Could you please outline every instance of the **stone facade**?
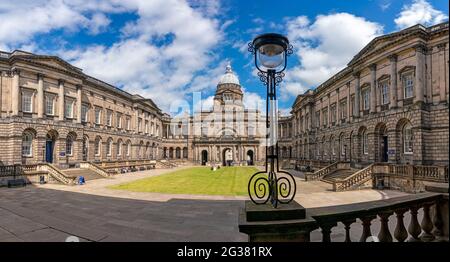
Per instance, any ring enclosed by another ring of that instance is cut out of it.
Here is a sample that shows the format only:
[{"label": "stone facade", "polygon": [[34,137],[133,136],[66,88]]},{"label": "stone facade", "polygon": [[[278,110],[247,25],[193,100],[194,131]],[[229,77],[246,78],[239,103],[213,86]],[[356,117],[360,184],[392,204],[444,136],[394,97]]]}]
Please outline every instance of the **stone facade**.
[{"label": "stone facade", "polygon": [[357,165],[363,165],[374,162],[383,162],[424,165],[434,164],[441,165],[448,165],[449,159],[449,53],[448,22],[426,28],[419,25],[397,32],[375,38],[352,59],[345,68],[315,89],[298,96],[292,108],[292,117],[294,137],[291,141],[293,148],[293,154],[296,159],[335,161],[349,161]]}]

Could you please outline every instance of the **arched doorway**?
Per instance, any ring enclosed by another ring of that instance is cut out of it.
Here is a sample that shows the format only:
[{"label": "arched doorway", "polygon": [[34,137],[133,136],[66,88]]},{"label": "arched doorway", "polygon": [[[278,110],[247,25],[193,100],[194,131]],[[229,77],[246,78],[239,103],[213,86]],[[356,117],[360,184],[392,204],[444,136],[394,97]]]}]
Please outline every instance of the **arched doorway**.
[{"label": "arched doorway", "polygon": [[229,148],[225,148],[227,149],[224,149],[222,154],[223,166],[231,166],[233,161],[233,153],[231,149]]},{"label": "arched doorway", "polygon": [[89,141],[87,136],[85,136],[83,137],[82,146],[82,157],[83,161],[87,161],[88,159],[88,147]]},{"label": "arched doorway", "polygon": [[206,165],[206,164],[208,160],[208,154],[207,150],[203,150],[201,153],[201,165]]},{"label": "arched doorway", "polygon": [[388,138],[386,125],[383,123],[379,123],[375,128],[375,132],[376,136],[375,140],[376,146],[377,144],[378,151],[376,154],[376,161],[383,162],[388,162]]},{"label": "arched doorway", "polygon": [[45,153],[45,162],[49,163],[53,163],[54,159],[54,149],[56,140],[58,135],[56,131],[52,130],[48,132],[46,136]]},{"label": "arched doorway", "polygon": [[248,150],[247,153],[247,165],[254,165],[254,154],[252,150]]}]

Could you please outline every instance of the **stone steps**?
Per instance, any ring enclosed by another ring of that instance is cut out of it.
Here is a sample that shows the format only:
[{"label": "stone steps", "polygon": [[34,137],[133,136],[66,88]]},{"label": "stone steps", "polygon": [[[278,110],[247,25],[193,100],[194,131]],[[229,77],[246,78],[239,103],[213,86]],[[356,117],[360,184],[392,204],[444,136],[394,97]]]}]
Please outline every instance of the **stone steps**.
[{"label": "stone steps", "polygon": [[343,180],[352,175],[359,170],[357,169],[341,169],[335,171],[330,174],[327,175],[321,179],[321,181],[332,184],[336,181],[341,180]]},{"label": "stone steps", "polygon": [[103,176],[99,175],[95,172],[93,170],[82,168],[71,168],[73,169],[69,169],[61,170],[61,171],[64,175],[68,177],[75,178],[79,176],[83,176],[84,177],[86,181],[95,179],[104,178]]}]

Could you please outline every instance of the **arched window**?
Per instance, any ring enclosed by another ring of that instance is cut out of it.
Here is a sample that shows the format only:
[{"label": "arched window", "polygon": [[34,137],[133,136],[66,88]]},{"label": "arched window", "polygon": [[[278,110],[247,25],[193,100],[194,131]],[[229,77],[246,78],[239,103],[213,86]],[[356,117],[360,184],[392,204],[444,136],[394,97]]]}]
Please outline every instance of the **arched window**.
[{"label": "arched window", "polygon": [[106,145],[106,150],[107,156],[111,156],[112,152],[112,146],[113,142],[111,138],[109,138]]},{"label": "arched window", "polygon": [[68,135],[66,139],[66,155],[68,156],[72,156],[73,152],[73,137],[70,135]]},{"label": "arched window", "polygon": [[335,149],[335,139],[333,138],[331,138],[330,143],[331,151],[332,155],[335,155],[336,154]]},{"label": "arched window", "polygon": [[95,156],[100,156],[101,148],[101,140],[100,138],[96,138],[95,143]]},{"label": "arched window", "polygon": [[119,156],[121,156],[122,152],[122,140],[119,139],[117,143],[116,151],[116,155]]},{"label": "arched window", "polygon": [[23,136],[22,137],[22,156],[28,157],[32,157],[32,151],[33,147],[32,146],[33,138],[33,134],[30,132],[24,132]]},{"label": "arched window", "polygon": [[367,130],[364,130],[362,133],[362,148],[363,154],[368,154],[368,137]]},{"label": "arched window", "polygon": [[404,153],[411,154],[409,153],[413,153],[413,136],[412,127],[410,123],[406,123],[403,128],[403,133],[402,131],[403,137],[403,143]]},{"label": "arched window", "polygon": [[131,142],[129,141],[127,142],[126,151],[126,155],[129,156],[130,156],[131,148]]}]

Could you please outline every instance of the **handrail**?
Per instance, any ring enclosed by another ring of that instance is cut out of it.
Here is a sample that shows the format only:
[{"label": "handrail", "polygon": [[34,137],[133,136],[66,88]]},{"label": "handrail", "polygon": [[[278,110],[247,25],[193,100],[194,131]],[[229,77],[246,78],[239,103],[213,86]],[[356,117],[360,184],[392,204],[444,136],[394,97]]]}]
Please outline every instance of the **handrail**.
[{"label": "handrail", "polygon": [[47,171],[50,175],[60,182],[64,184],[70,185],[74,183],[76,178],[72,178],[65,176],[63,172],[54,166],[53,164],[46,163],[40,165],[41,169],[43,169],[43,171]]},{"label": "handrail", "polygon": [[101,176],[106,177],[110,177],[111,175],[111,173],[94,163],[88,162],[81,162],[80,164],[80,168],[86,168],[91,170]]},{"label": "handrail", "polygon": [[373,172],[373,168],[376,164],[371,164],[365,168],[358,171],[342,180],[338,181],[333,181],[333,190],[336,191],[343,191],[366,182],[370,179],[371,179]]},{"label": "handrail", "polygon": [[305,180],[308,181],[317,180],[328,174],[333,171],[337,169],[338,165],[339,162],[335,162],[331,164],[311,174],[305,174]]}]

